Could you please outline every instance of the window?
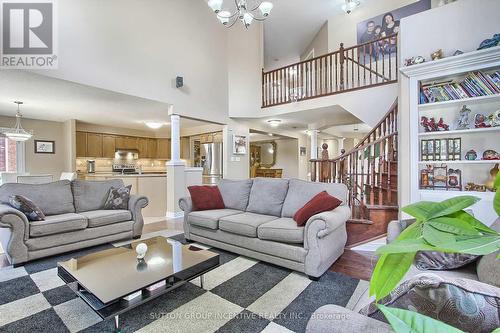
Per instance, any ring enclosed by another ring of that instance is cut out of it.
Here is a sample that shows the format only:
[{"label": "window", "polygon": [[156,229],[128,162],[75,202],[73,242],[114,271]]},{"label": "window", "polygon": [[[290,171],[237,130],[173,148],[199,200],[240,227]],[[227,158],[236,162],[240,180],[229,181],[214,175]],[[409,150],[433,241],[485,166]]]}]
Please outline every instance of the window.
[{"label": "window", "polygon": [[17,142],[9,139],[6,137],[0,137],[0,172],[17,172],[18,168],[17,161]]}]

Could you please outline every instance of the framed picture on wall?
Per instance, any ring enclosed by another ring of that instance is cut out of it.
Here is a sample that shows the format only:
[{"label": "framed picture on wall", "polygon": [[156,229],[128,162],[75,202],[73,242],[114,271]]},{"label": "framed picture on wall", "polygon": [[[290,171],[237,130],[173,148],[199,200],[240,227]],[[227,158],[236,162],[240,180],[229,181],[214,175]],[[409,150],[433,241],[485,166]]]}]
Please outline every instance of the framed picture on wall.
[{"label": "framed picture on wall", "polygon": [[247,152],[247,137],[242,135],[235,135],[237,134],[233,135],[233,155],[245,155]]},{"label": "framed picture on wall", "polygon": [[34,152],[37,154],[55,154],[55,141],[41,140],[34,140]]},{"label": "framed picture on wall", "polygon": [[300,147],[300,156],[306,156],[306,147]]}]

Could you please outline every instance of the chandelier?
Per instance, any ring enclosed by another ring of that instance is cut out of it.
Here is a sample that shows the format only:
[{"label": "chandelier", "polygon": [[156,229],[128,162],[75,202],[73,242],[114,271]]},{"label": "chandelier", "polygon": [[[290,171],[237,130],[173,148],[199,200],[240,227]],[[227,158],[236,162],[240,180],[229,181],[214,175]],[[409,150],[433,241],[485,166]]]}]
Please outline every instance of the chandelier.
[{"label": "chandelier", "polygon": [[28,131],[24,130],[21,124],[21,120],[22,116],[20,112],[20,105],[24,103],[20,101],[16,101],[13,103],[17,104],[17,108],[16,119],[15,127],[4,131],[4,135],[9,139],[16,141],[25,141],[31,138],[33,135],[32,131]]},{"label": "chandelier", "polygon": [[360,5],[360,1],[358,0],[345,0],[345,4],[342,5],[342,10],[348,14],[349,14],[353,11]]},{"label": "chandelier", "polygon": [[208,6],[216,13],[217,17],[222,24],[227,27],[232,27],[239,19],[247,29],[249,27],[253,20],[264,21],[269,15],[273,7],[272,3],[268,1],[252,0],[234,0],[237,9],[233,12],[223,9],[223,0],[208,0]]}]

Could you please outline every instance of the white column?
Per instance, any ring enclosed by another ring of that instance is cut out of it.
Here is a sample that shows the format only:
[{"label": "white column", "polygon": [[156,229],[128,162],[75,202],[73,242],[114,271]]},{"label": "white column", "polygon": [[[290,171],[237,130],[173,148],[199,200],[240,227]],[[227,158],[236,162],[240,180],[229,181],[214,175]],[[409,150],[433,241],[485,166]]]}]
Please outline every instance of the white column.
[{"label": "white column", "polygon": [[173,107],[169,110],[171,122],[171,160],[166,163],[167,179],[167,209],[166,218],[173,218],[182,217],[183,213],[178,204],[179,199],[186,196],[186,185],[185,166],[184,161],[180,160],[180,116],[172,113]]},{"label": "white column", "polygon": [[180,116],[173,113],[170,117],[171,123],[171,162],[179,162],[180,160]]},{"label": "white column", "polygon": [[318,157],[318,130],[310,130],[311,146],[311,159],[317,159]]},{"label": "white column", "polygon": [[341,155],[341,151],[344,147],[344,142],[345,138],[339,138],[338,140],[337,138],[338,144],[338,155]]}]

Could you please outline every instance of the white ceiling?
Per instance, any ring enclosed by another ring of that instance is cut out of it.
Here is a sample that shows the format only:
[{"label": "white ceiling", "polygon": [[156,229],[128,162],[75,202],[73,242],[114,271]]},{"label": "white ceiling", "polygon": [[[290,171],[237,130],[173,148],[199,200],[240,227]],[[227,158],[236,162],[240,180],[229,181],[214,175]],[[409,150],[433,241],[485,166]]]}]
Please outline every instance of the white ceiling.
[{"label": "white ceiling", "polygon": [[[130,129],[155,131],[151,130],[145,126],[144,121],[169,122],[168,109],[168,104],[164,103],[79,84],[72,82],[48,77],[28,72],[15,70],[3,70],[0,76],[0,115],[9,116],[14,116],[16,112],[16,107],[13,101],[18,100],[25,102],[21,107],[22,114],[26,118],[57,121],[61,122],[71,119],[75,119],[82,122]],[[180,126],[193,127],[202,125],[206,122],[182,118]]]},{"label": "white ceiling", "polygon": [[371,131],[372,127],[368,125],[363,123],[353,124],[348,125],[334,126],[326,128],[321,131],[321,137],[326,138],[324,137],[351,138],[357,138],[364,137],[367,133]]},{"label": "white ceiling", "polygon": [[294,56],[299,56],[311,42],[322,26],[331,16],[343,13],[341,6],[345,0],[273,0],[274,7],[269,17],[264,23],[264,39],[265,61],[266,67],[271,67],[275,59],[283,60],[287,60]]}]

